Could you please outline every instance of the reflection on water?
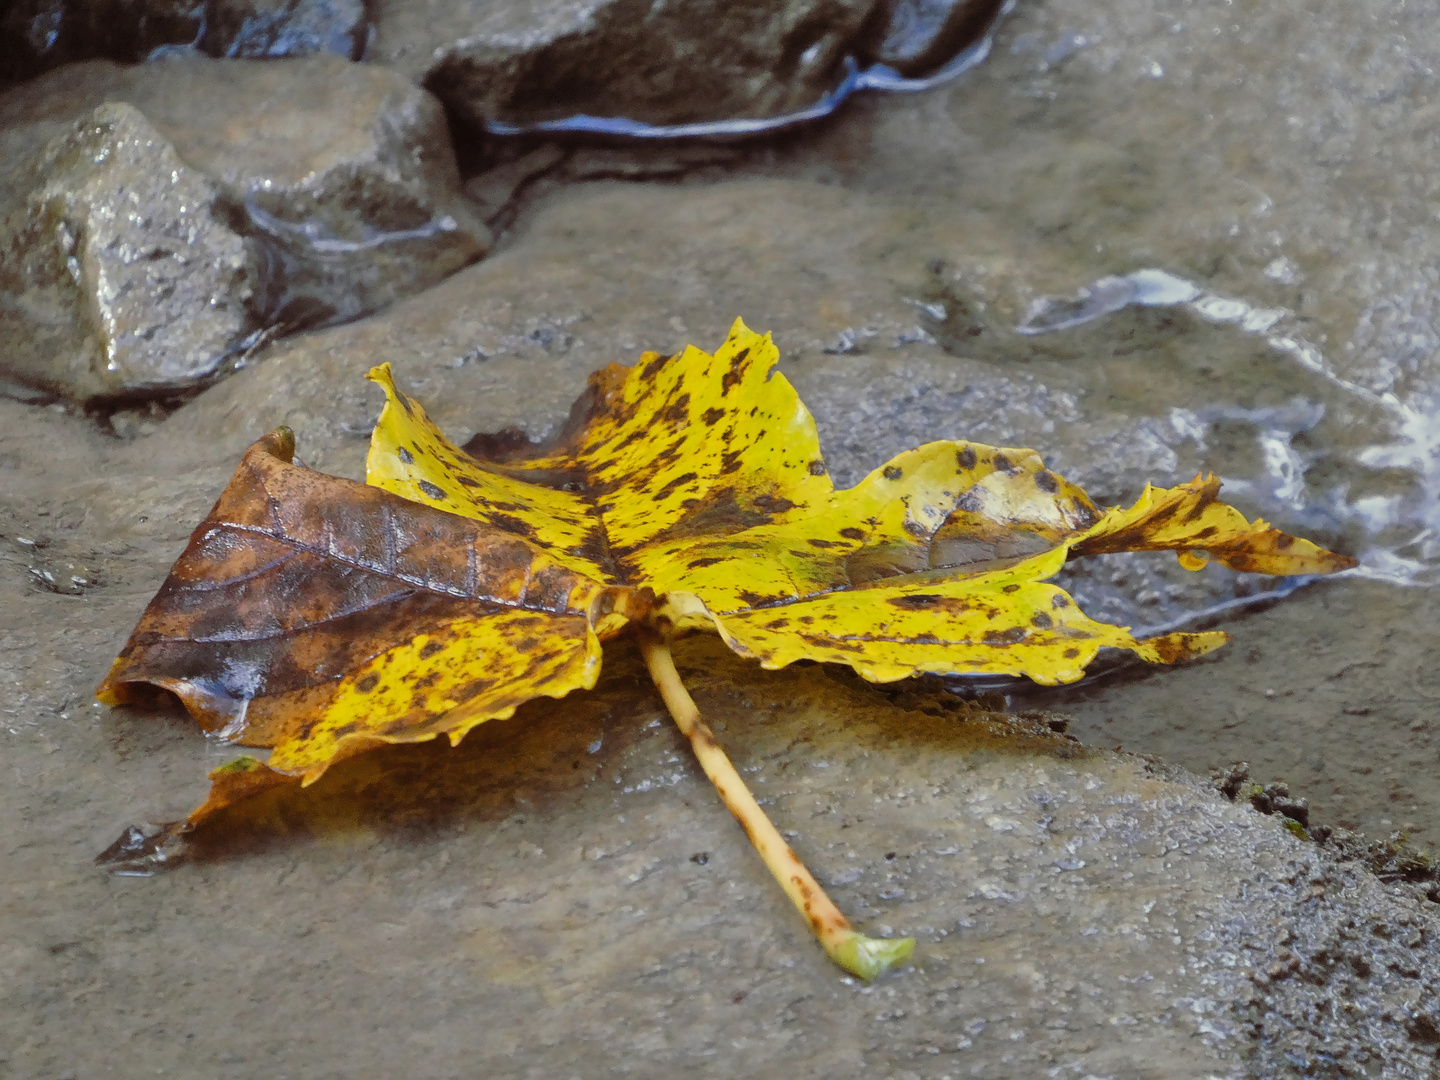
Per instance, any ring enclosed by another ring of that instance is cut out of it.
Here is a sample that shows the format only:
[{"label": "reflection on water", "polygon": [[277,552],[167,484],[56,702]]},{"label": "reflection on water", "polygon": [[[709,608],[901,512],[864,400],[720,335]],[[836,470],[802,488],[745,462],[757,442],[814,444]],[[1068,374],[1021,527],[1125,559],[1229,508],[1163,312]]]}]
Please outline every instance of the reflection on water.
[{"label": "reflection on water", "polygon": [[[1434,584],[1440,564],[1440,431],[1433,399],[1404,402],[1391,391],[1374,391],[1336,374],[1319,348],[1300,333],[1293,313],[1281,308],[1263,307],[1213,292],[1165,270],[1146,269],[1099,279],[1070,298],[1046,296],[1033,301],[1015,331],[1028,337],[1073,330],[1131,307],[1182,307],[1201,319],[1260,336],[1272,350],[1374,412],[1374,422],[1351,433],[1357,437],[1339,451],[1361,470],[1323,468],[1332,450],[1311,437],[1326,416],[1325,402],[1297,396],[1281,404],[1257,408],[1225,403],[1170,409],[1171,425],[1200,445],[1224,441],[1226,427],[1244,429],[1252,446],[1251,469],[1235,474],[1220,471],[1226,488],[1269,515],[1349,536],[1362,564],[1348,574],[1401,584]],[[1284,278],[1290,267],[1279,258],[1266,268],[1268,277]],[[1411,480],[1410,490],[1394,491],[1397,471]],[[1226,602],[1196,613],[1197,618],[1234,605]]]}]

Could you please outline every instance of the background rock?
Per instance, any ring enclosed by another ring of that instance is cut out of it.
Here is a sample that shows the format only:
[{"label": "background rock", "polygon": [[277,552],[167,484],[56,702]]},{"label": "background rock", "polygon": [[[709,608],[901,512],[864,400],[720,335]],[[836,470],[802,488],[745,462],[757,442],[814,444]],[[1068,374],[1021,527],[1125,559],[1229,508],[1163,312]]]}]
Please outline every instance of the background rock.
[{"label": "background rock", "polygon": [[[125,101],[140,111],[188,166],[210,179],[222,200],[226,224],[246,238],[254,265],[246,286],[225,302],[251,311],[251,325],[280,330],[348,319],[425,288],[484,253],[490,236],[462,196],[444,118],[435,100],[383,68],[350,64],[333,56],[270,62],[181,59],[128,68],[97,60],[39,78],[0,97],[0,152],[7,161],[24,159],[79,115],[105,101]],[[153,391],[155,385],[126,383],[111,390]],[[221,348],[206,359],[212,371],[226,352]],[[167,384],[173,389],[193,383],[193,378]]]},{"label": "background rock", "polygon": [[253,326],[250,307],[258,276],[250,251],[217,211],[215,190],[203,174],[183,163],[170,145],[137,109],[122,102],[98,105],[7,178],[11,198],[0,204],[0,377],[27,388],[82,401],[185,390],[211,377]]},{"label": "background rock", "polygon": [[657,124],[780,114],[811,105],[839,81],[841,62],[877,8],[876,0],[745,0],[739,3],[693,0],[657,6],[640,0],[547,0],[543,3],[484,0],[380,0],[376,12],[376,33],[366,59],[393,66],[426,85],[460,115],[473,122],[497,121],[518,124],[585,114],[622,117]]},{"label": "background rock", "polygon": [[228,58],[275,58],[330,53],[352,60],[359,60],[368,41],[369,25],[363,0],[210,0],[205,11],[205,29],[196,46],[199,50],[212,56]]},{"label": "background rock", "polygon": [[368,26],[363,0],[13,0],[0,15],[0,78],[26,78],[66,64],[99,57],[136,62],[165,52],[193,50],[213,56],[234,58],[295,56],[325,51],[358,60],[366,45]]},{"label": "background rock", "polygon": [[1004,0],[890,0],[884,21],[877,21],[878,43],[868,49],[862,46],[864,58],[869,61],[882,63],[911,78],[924,78],[982,37],[1004,6]]}]

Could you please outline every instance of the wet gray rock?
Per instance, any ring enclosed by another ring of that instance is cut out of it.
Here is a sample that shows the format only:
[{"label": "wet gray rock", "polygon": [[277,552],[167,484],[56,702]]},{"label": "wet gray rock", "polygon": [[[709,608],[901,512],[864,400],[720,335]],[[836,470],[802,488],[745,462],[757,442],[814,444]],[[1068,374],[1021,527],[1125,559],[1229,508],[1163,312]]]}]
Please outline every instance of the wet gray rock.
[{"label": "wet gray rock", "polygon": [[839,81],[842,60],[877,8],[876,0],[691,0],[659,6],[635,0],[548,0],[539,4],[514,0],[383,0],[377,5],[375,37],[365,59],[394,66],[424,84],[467,120],[520,124],[584,114],[622,117],[657,124],[781,114],[812,104]]},{"label": "wet gray rock", "polygon": [[[79,116],[107,101],[127,102],[190,171],[212,185],[226,228],[243,237],[248,260],[244,280],[217,310],[249,312],[203,361],[188,362],[185,377],[109,382],[107,393],[185,388],[214,370],[245,330],[260,326],[273,333],[349,319],[429,286],[483,254],[489,247],[489,233],[463,197],[443,115],[435,100],[386,69],[321,56],[291,61],[220,61],[180,58],[129,68],[98,60],[46,75],[0,98],[0,153],[7,162],[29,160]],[[0,196],[25,199],[20,170],[0,179]],[[71,396],[85,398],[100,393],[57,378]],[[15,381],[43,385],[31,364]],[[170,170],[158,160],[151,165],[158,183]],[[154,206],[148,217],[156,221],[166,212]]]},{"label": "wet gray rock", "polygon": [[[1427,435],[1435,411],[1440,314],[1430,282],[1440,245],[1429,201],[1438,136],[1423,119],[1428,99],[1412,73],[1435,66],[1440,48],[1433,22],[1405,7],[1366,5],[1373,21],[1353,23],[1354,5],[1327,2],[1307,10],[1304,19],[1272,7],[1230,19],[1223,4],[1197,4],[1170,12],[1139,0],[1050,0],[1021,5],[1001,29],[991,59],[970,75],[921,99],[871,97],[763,172],[842,184],[943,220],[967,213],[975,226],[968,250],[945,253],[934,296],[947,315],[932,332],[945,350],[1031,376],[1083,409],[1144,415],[1174,452],[1175,470],[1215,470],[1248,512],[1370,555],[1371,571],[1398,580],[1436,576],[1436,470]],[[1047,297],[1075,298],[1080,290],[1146,267],[1180,275],[1210,295],[1204,306],[1130,307],[1054,333],[1029,337],[1013,333]],[[1169,583],[1155,583],[1156,610],[1163,617]],[[1290,56],[1295,63],[1261,64],[1261,54]],[[1131,479],[1104,493],[1128,498]]]},{"label": "wet gray rock", "polygon": [[362,0],[14,0],[0,15],[0,77],[26,78],[66,64],[97,57],[133,62],[177,51],[191,51],[227,58],[299,56],[325,51],[358,60],[366,44],[369,26]]},{"label": "wet gray rock", "polygon": [[363,0],[210,0],[205,9],[204,31],[194,46],[203,53],[222,58],[277,58],[329,53],[353,60],[359,60],[368,41],[369,25]]},{"label": "wet gray rock", "polygon": [[88,113],[7,178],[12,197],[0,209],[0,377],[37,391],[83,401],[184,390],[210,378],[253,326],[250,308],[258,275],[250,250],[217,210],[215,188],[201,172],[185,164],[139,110],[125,103],[106,103]]}]

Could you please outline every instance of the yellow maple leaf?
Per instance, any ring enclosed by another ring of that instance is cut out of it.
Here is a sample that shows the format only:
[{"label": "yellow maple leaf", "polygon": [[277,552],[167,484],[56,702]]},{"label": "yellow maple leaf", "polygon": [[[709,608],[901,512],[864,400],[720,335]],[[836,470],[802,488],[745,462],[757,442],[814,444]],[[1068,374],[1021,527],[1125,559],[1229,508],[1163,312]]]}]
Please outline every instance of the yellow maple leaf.
[{"label": "yellow maple leaf", "polygon": [[911,939],[877,940],[855,933],[754,802],[676,676],[667,641],[681,630],[714,630],[735,652],[775,669],[801,659],[847,664],[872,682],[928,673],[1000,673],[1052,684],[1077,680],[1101,647],[1128,649],[1147,661],[1169,663],[1218,648],[1224,633],[1179,633],[1137,641],[1127,629],[1093,621],[1050,579],[1070,557],[1124,550],[1172,550],[1192,570],[1213,557],[1237,569],[1279,574],[1332,572],[1354,563],[1220,504],[1215,478],[1145,492],[1131,508],[1102,510],[1031,451],[944,440],[901,454],[846,491],[832,487],[812,417],[776,365],[774,344],[738,322],[714,356],[694,348],[596,372],[560,434],[540,446],[511,431],[456,447],[394,383],[387,364],[370,372],[388,399],[373,434],[364,486],[294,466],[294,437],[282,428],[256,443],[162,587],[97,693],[107,703],[134,700],[143,683],[175,692],[206,729],[246,745],[271,748],[268,763],[245,757],[213,773],[211,797],[172,834],[270,786],[316,780],[332,763],[383,744],[461,737],[479,723],[510,716],[523,701],[594,686],[604,640],[633,632],[671,713],[771,870],[837,963],[868,979],[911,953]]}]

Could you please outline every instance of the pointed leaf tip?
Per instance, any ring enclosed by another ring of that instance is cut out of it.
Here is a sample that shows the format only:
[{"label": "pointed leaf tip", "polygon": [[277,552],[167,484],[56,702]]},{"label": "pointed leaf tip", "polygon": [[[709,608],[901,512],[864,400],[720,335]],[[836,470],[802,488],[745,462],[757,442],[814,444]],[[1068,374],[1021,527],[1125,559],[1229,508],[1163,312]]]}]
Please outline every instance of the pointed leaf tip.
[{"label": "pointed leaf tip", "polygon": [[259,448],[286,463],[291,463],[294,459],[296,448],[296,437],[294,432],[289,426],[280,426],[265,435],[259,442]]}]

